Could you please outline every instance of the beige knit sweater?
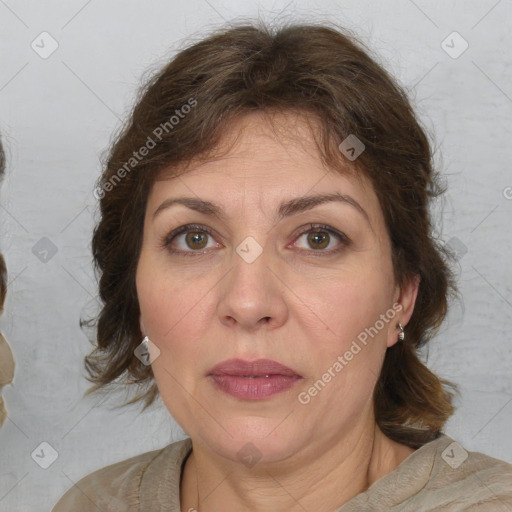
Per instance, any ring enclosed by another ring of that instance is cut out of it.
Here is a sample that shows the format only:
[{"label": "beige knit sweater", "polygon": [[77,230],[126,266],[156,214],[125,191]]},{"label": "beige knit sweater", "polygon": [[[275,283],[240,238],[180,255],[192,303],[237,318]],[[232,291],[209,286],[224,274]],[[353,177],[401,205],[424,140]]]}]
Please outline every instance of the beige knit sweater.
[{"label": "beige knit sweater", "polygon": [[[443,434],[439,438],[424,445],[411,454],[395,469],[375,482],[364,492],[357,495],[334,512],[382,512],[386,511],[399,512],[459,512],[512,512],[512,465],[477,452],[468,452],[451,438]],[[191,438],[187,438],[157,450],[145,453],[103,468],[84,477],[66,492],[55,506],[51,512],[136,512],[181,512],[179,494],[182,465],[192,448]]]}]

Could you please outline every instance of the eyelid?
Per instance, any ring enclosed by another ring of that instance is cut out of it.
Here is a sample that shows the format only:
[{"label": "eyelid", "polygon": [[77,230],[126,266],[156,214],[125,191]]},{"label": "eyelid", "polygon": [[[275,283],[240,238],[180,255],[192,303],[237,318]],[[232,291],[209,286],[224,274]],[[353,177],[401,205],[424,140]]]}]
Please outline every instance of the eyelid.
[{"label": "eyelid", "polygon": [[196,231],[206,232],[212,236],[214,236],[214,231],[210,228],[204,225],[196,224],[187,224],[180,226],[169,233],[163,237],[163,241],[164,241],[166,245],[172,241],[172,239],[180,234],[195,230]]},{"label": "eyelid", "polygon": [[333,249],[327,250],[312,250],[301,249],[301,251],[306,252],[312,254],[316,256],[326,256],[334,254],[339,252],[352,243],[351,239],[344,233],[330,226],[324,224],[316,223],[311,223],[303,228],[298,228],[300,229],[299,233],[295,236],[294,242],[303,235],[312,231],[327,232],[331,235],[335,235],[338,239],[339,237],[341,247]]},{"label": "eyelid", "polygon": [[[340,251],[352,243],[351,239],[344,233],[327,225],[318,223],[310,223],[298,229],[298,233],[294,235],[294,239],[292,243],[294,243],[303,235],[311,231],[324,231],[339,238],[341,247],[336,249],[324,250],[314,250],[300,249],[301,252],[305,252],[317,256],[326,256],[334,254]],[[214,238],[216,237],[216,233],[210,228],[204,225],[191,223],[180,226],[169,233],[162,238],[162,246],[169,249],[171,253],[186,255],[199,255],[206,254],[210,250],[202,251],[192,251],[172,250],[168,247],[175,238],[180,235],[191,231],[204,232]]]},{"label": "eyelid", "polygon": [[178,236],[182,234],[186,233],[190,231],[205,232],[213,238],[215,238],[216,234],[212,229],[205,225],[197,224],[192,223],[183,225],[173,230],[162,238],[162,247],[167,248],[170,252],[178,254],[192,255],[197,254],[204,254],[205,251],[192,251],[173,250],[169,249],[169,246],[173,240]]}]

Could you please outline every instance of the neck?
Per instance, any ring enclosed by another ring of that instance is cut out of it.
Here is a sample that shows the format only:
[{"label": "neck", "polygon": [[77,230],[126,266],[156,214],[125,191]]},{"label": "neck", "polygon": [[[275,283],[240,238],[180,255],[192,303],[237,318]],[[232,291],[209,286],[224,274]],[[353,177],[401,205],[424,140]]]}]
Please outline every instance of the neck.
[{"label": "neck", "polygon": [[374,482],[397,467],[397,466],[415,450],[388,439],[373,422],[367,429],[356,431],[323,447],[323,451],[317,445],[304,456],[300,454],[280,463],[256,464],[251,470],[238,463],[218,457],[203,446],[194,444],[193,451],[187,459],[183,473],[180,492],[181,510],[195,509],[199,512],[226,510],[264,512],[316,510],[322,512],[335,510],[366,489]]}]

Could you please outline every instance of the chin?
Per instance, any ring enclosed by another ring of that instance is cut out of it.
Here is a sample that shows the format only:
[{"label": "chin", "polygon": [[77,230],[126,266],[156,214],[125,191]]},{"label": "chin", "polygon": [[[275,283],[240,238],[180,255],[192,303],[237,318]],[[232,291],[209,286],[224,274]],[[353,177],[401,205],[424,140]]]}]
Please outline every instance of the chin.
[{"label": "chin", "polygon": [[222,435],[211,438],[211,429],[200,434],[203,442],[220,456],[249,465],[263,462],[270,463],[283,461],[297,452],[305,441],[303,432],[295,432],[295,424],[290,431],[290,424],[286,421],[282,422],[283,418],[278,421],[274,419],[257,416],[248,416],[222,422],[228,432],[222,431]]}]

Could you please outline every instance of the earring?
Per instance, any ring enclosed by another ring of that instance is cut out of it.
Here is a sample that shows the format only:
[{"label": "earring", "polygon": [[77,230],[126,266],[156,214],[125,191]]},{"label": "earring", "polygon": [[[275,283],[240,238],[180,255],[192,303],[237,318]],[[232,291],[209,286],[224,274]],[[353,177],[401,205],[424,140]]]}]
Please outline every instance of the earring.
[{"label": "earring", "polygon": [[400,341],[404,341],[405,337],[405,334],[404,329],[401,323],[399,321],[398,326],[399,327],[401,332],[398,334],[398,338]]}]

